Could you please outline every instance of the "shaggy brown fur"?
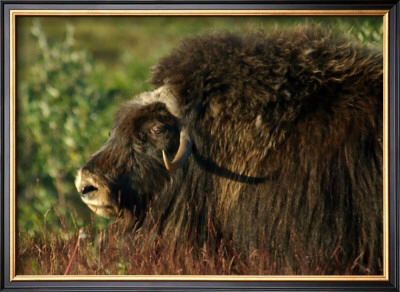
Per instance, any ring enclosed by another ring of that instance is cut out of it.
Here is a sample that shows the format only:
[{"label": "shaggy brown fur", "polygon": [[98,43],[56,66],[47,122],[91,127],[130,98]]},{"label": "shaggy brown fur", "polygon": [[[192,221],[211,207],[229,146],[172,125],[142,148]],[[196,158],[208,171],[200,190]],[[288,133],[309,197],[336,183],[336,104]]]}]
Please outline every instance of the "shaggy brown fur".
[{"label": "shaggy brown fur", "polygon": [[[278,32],[268,35],[253,33],[243,37],[230,34],[212,34],[185,40],[180,47],[153,68],[152,82],[156,88],[167,84],[171,85],[185,110],[183,122],[189,130],[193,143],[192,153],[182,168],[172,172],[165,171],[159,149],[167,149],[172,158],[178,146],[179,136],[178,123],[160,103],[138,109],[128,104],[118,113],[111,140],[83,168],[102,177],[113,189],[114,202],[117,191],[122,198],[118,205],[129,215],[134,210],[144,231],[149,221],[158,225],[158,233],[168,234],[177,245],[191,243],[199,247],[208,237],[210,225],[221,240],[232,243],[235,251],[245,257],[248,252],[255,248],[266,250],[278,273],[299,273],[301,266],[311,266],[314,259],[308,257],[299,259],[299,254],[322,256],[328,260],[324,273],[381,274],[382,244],[382,107],[383,94],[382,55],[317,28],[303,28],[288,32]],[[161,141],[153,141],[144,129],[153,119],[170,127],[168,137]]]}]

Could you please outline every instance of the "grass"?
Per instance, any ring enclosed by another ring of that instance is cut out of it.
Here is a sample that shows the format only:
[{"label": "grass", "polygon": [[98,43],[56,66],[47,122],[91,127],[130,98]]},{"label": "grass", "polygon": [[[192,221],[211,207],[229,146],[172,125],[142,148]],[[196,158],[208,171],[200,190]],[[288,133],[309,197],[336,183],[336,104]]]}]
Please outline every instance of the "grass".
[{"label": "grass", "polygon": [[318,250],[307,250],[307,247],[299,248],[296,233],[291,234],[290,244],[297,247],[294,258],[283,258],[279,267],[266,250],[250,248],[249,253],[240,253],[236,251],[231,241],[217,239],[213,227],[209,226],[210,231],[206,242],[201,246],[196,246],[188,243],[180,245],[177,249],[171,242],[171,235],[155,235],[154,230],[143,232],[140,228],[125,233],[117,220],[109,224],[103,229],[99,228],[93,214],[91,224],[82,228],[75,226],[74,217],[69,217],[60,214],[55,205],[49,212],[55,212],[57,216],[61,230],[57,232],[47,230],[44,223],[42,230],[35,232],[34,236],[22,232],[18,234],[16,263],[18,275],[162,275],[325,275],[329,274],[342,275],[350,275],[358,265],[357,258],[352,267],[340,268],[341,248],[340,240],[332,254],[325,254]]},{"label": "grass", "polygon": [[22,275],[36,274],[55,275],[67,274],[72,275],[183,275],[209,274],[226,275],[239,273],[234,268],[235,255],[227,256],[226,244],[221,242],[216,250],[208,248],[213,244],[209,243],[198,249],[187,245],[176,251],[171,245],[169,237],[157,236],[154,241],[151,237],[153,233],[142,233],[140,229],[125,233],[118,222],[111,223],[104,230],[97,228],[93,215],[92,223],[84,228],[71,230],[68,226],[72,222],[66,222],[66,217],[57,213],[62,232],[56,232],[43,230],[32,236],[27,233],[20,233],[18,237],[17,252],[17,274]]}]

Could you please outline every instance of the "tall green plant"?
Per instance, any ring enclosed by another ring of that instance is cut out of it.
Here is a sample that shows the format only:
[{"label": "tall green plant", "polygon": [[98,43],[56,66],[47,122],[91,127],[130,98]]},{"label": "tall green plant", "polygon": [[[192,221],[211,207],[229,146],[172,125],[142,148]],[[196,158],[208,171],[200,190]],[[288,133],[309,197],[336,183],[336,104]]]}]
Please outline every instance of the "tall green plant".
[{"label": "tall green plant", "polygon": [[[30,219],[35,210],[38,217],[43,216],[47,210],[57,203],[61,212],[65,212],[70,205],[66,202],[80,200],[73,186],[74,176],[76,171],[88,157],[91,152],[104,142],[108,132],[104,126],[104,131],[99,130],[100,125],[104,122],[108,123],[107,105],[113,101],[116,92],[108,91],[103,87],[101,82],[94,82],[96,71],[96,66],[87,51],[76,47],[74,37],[74,26],[67,25],[63,40],[50,41],[45,35],[39,22],[34,22],[31,31],[36,46],[31,49],[37,51],[39,57],[24,73],[24,78],[18,79],[18,159],[18,210],[21,224],[32,224]],[[20,226],[21,229],[29,229],[33,226]]]}]

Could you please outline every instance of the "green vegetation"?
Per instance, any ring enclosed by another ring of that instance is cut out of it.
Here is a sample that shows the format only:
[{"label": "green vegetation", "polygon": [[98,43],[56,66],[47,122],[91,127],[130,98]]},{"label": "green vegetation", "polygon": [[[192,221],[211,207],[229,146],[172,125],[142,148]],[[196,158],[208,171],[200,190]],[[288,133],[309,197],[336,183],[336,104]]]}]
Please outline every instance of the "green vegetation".
[{"label": "green vegetation", "polygon": [[[269,17],[25,17],[19,17],[17,24],[17,211],[18,230],[19,272],[25,274],[62,274],[74,248],[79,229],[83,228],[89,237],[82,241],[83,251],[78,257],[93,268],[77,269],[73,273],[106,273],[110,274],[148,273],[232,273],[229,262],[224,264],[226,269],[215,269],[207,267],[186,266],[181,272],[158,268],[152,269],[142,262],[139,269],[133,268],[132,264],[118,262],[122,242],[111,246],[116,254],[98,268],[102,258],[94,239],[106,229],[110,221],[92,215],[90,210],[82,203],[74,186],[74,178],[77,170],[106,140],[111,127],[114,113],[121,104],[140,92],[152,89],[146,81],[150,76],[150,67],[175,47],[183,37],[196,35],[204,32],[226,30],[242,33],[254,29],[267,31],[300,24],[320,23],[348,36],[353,40],[378,49],[382,47],[382,19],[378,17],[344,17],[340,18],[296,17],[281,18]],[[259,273],[269,272],[268,267],[264,267]],[[167,260],[184,260],[171,257]],[[244,272],[254,271],[248,267]],[[135,252],[146,253],[141,250]]]}]

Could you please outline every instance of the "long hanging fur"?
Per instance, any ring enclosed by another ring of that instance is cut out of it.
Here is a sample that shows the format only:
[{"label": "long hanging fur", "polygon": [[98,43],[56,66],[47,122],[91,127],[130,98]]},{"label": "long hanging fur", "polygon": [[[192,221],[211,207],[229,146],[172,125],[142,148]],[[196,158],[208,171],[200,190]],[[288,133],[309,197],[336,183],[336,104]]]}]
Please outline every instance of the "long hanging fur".
[{"label": "long hanging fur", "polygon": [[[185,40],[172,54],[164,58],[153,69],[151,81],[156,88],[168,84],[174,89],[185,109],[185,123],[194,142],[192,152],[184,168],[169,173],[163,167],[159,152],[135,146],[135,157],[126,157],[114,141],[113,150],[125,161],[124,169],[133,169],[125,182],[136,193],[128,201],[140,201],[139,207],[147,211],[141,224],[144,231],[150,221],[157,225],[159,234],[168,234],[177,246],[191,242],[200,247],[212,230],[219,239],[232,242],[237,254],[245,255],[254,248],[266,250],[278,273],[299,273],[301,266],[312,266],[315,260],[309,257],[298,259],[299,253],[331,260],[323,273],[382,274],[382,164],[382,132],[383,72],[381,55],[322,29],[303,27],[293,31],[275,32],[268,35],[252,33],[242,37],[227,33],[206,35]],[[98,173],[111,172],[115,159],[107,158]],[[156,188],[151,198],[143,199],[152,188]],[[124,115],[131,110],[124,108],[119,115]]]}]

